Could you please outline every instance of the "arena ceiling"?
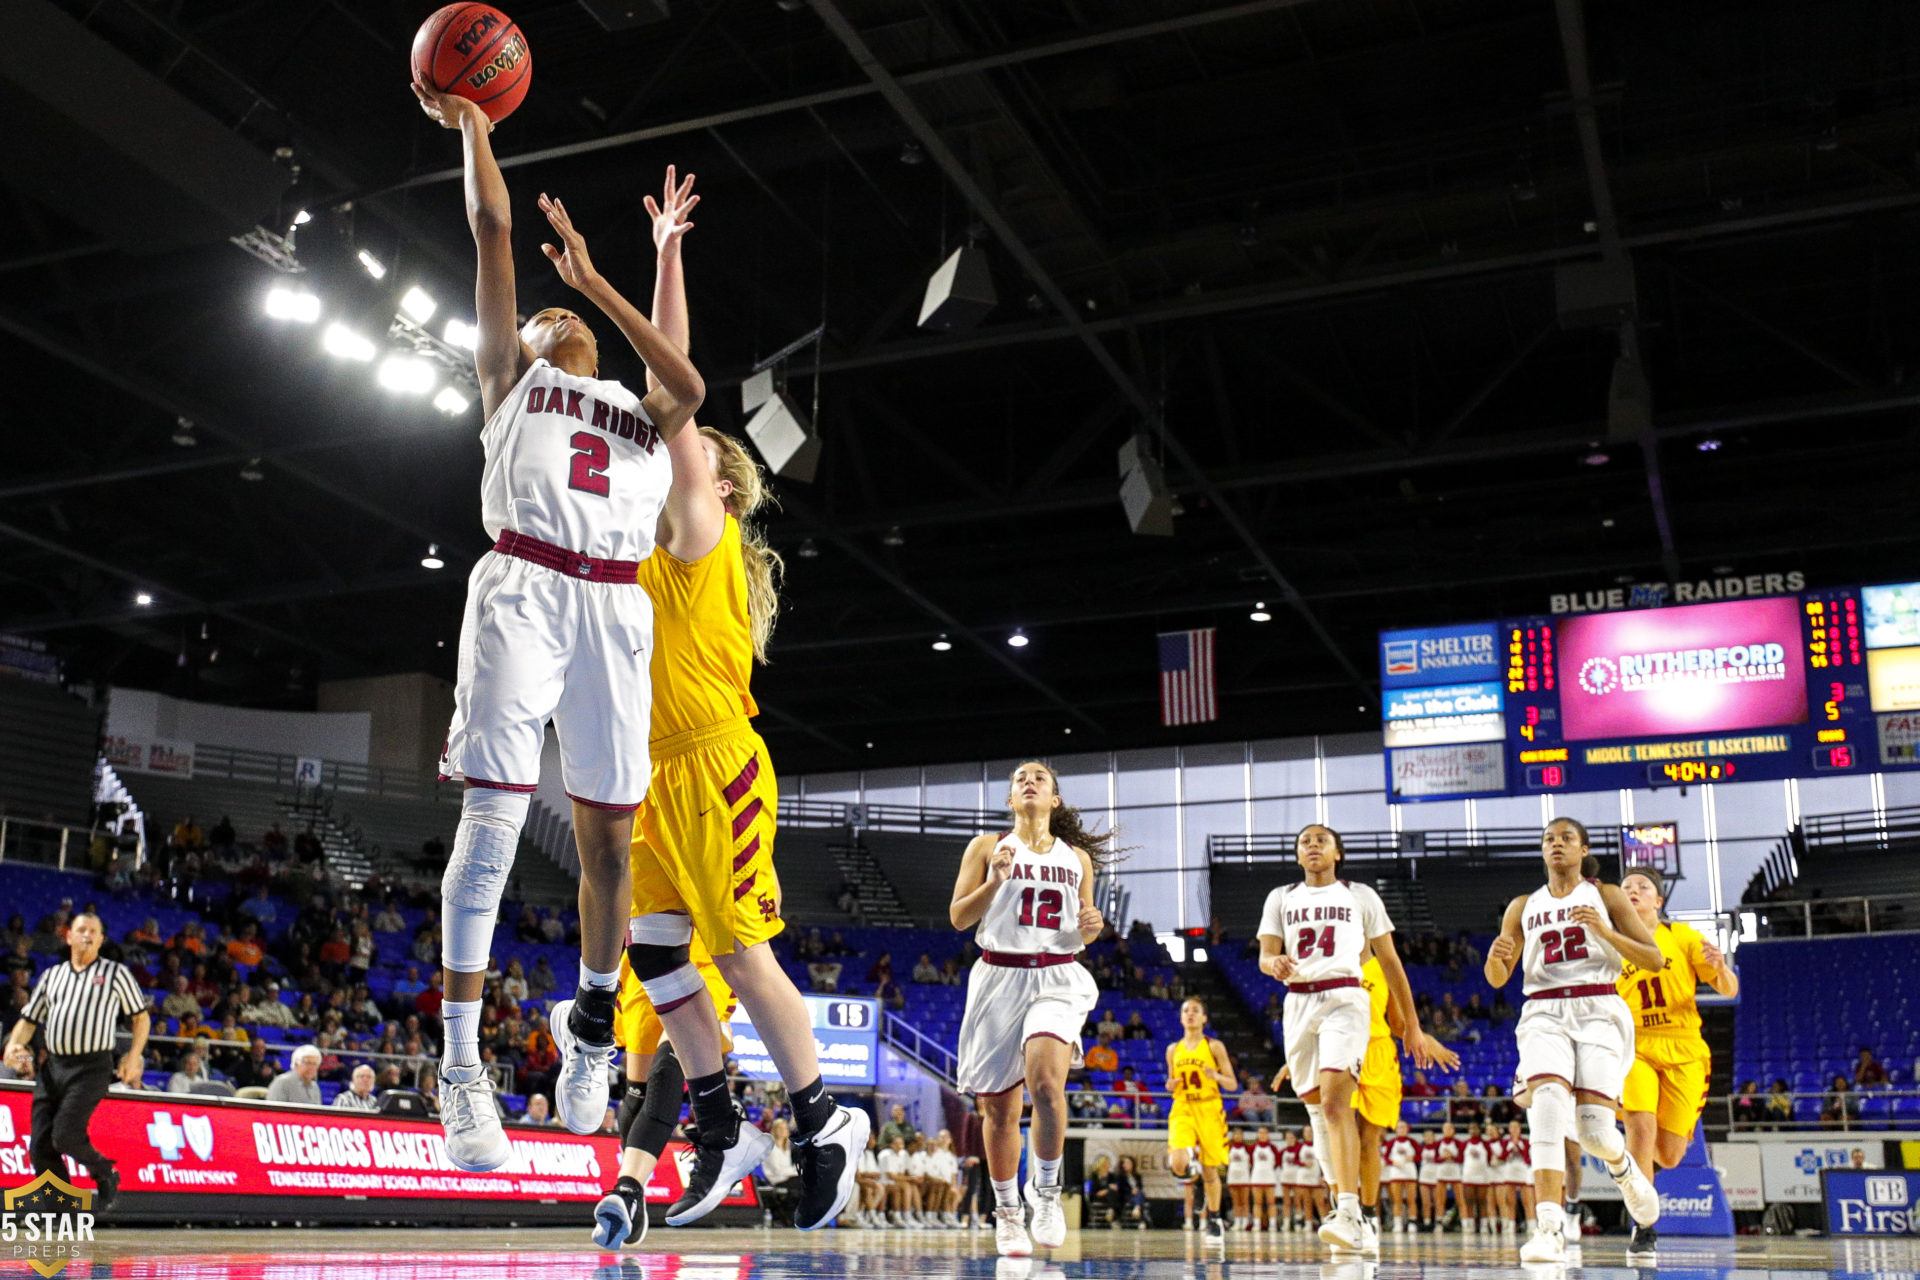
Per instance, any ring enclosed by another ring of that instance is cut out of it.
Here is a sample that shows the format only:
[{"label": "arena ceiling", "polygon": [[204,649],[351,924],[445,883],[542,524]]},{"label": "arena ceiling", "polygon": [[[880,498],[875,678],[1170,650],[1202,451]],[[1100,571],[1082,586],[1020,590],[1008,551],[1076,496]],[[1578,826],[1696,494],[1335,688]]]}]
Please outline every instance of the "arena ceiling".
[{"label": "arena ceiling", "polygon": [[[1920,507],[1912,463],[1920,382],[1920,9],[1904,3],[1580,0],[672,0],[670,17],[609,34],[578,0],[517,0],[535,61],[532,95],[493,136],[514,194],[522,310],[571,301],[538,252],[537,192],[565,197],[606,273],[644,300],[652,267],[641,200],[669,161],[697,174],[702,201],[687,250],[697,359],[712,388],[703,419],[739,430],[738,383],[759,361],[825,322],[825,338],[781,366],[825,443],[815,483],[781,482],[770,535],[788,559],[787,610],[757,691],[787,771],[1358,729],[1377,725],[1376,629],[1543,610],[1552,592],[1800,569],[1812,585],[1920,576]],[[83,204],[52,189],[49,165],[0,146],[0,353],[9,393],[0,401],[0,629],[44,638],[75,676],[253,705],[310,706],[319,679],[421,669],[451,677],[466,572],[479,554],[477,409],[452,419],[319,352],[315,331],[262,313],[275,272],[219,235],[178,235],[140,184],[96,183]],[[406,52],[425,0],[25,0],[59,10],[256,154],[300,177],[258,220],[313,213],[294,239],[312,291],[377,334],[409,285],[469,315],[472,249],[461,212],[456,140],[423,120],[406,88]],[[1178,731],[1159,727],[1155,632],[1218,625],[1221,721]],[[969,333],[921,333],[914,324],[928,274],[969,238],[991,259],[999,306]],[[1133,433],[1151,439],[1182,505],[1172,538],[1133,535],[1118,500],[1117,449]],[[1559,269],[1584,263],[1632,274],[1632,308],[1569,320],[1555,299]],[[354,262],[364,249],[390,268],[376,284]],[[116,84],[86,86],[111,111]]]}]

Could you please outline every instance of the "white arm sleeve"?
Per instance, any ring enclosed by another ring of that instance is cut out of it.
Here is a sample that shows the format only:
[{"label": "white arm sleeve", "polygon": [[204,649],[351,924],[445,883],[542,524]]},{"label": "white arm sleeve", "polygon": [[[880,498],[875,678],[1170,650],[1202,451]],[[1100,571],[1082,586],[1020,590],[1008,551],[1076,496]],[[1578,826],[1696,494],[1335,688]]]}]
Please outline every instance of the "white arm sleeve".
[{"label": "white arm sleeve", "polygon": [[1284,902],[1286,890],[1283,885],[1272,890],[1266,900],[1258,933],[1261,937],[1269,935],[1285,939],[1284,916]]},{"label": "white arm sleeve", "polygon": [[1394,927],[1377,892],[1370,886],[1354,883],[1352,891],[1361,913],[1361,922],[1365,936],[1369,940],[1394,931]]}]

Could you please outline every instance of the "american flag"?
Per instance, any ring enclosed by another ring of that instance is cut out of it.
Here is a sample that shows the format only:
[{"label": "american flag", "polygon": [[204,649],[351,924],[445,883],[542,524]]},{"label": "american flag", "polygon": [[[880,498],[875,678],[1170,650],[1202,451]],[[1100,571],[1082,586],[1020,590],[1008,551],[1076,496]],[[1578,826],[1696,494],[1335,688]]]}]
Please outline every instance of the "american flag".
[{"label": "american flag", "polygon": [[1218,719],[1214,653],[1216,628],[1207,628],[1158,634],[1162,725],[1173,726],[1212,721]]}]

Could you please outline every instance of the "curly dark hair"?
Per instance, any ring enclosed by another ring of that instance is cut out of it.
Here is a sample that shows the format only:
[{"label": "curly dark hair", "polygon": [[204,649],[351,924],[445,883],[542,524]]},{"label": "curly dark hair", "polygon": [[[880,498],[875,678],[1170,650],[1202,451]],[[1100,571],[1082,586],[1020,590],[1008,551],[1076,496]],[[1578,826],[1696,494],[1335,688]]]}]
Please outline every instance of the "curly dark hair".
[{"label": "curly dark hair", "polygon": [[1015,775],[1029,764],[1036,765],[1045,770],[1055,788],[1056,795],[1061,797],[1061,804],[1051,810],[1049,820],[1049,835],[1087,853],[1097,871],[1108,868],[1130,850],[1116,845],[1117,827],[1096,833],[1087,828],[1079,810],[1067,804],[1060,792],[1058,774],[1050,764],[1041,759],[1031,759],[1022,762],[1014,771]]}]

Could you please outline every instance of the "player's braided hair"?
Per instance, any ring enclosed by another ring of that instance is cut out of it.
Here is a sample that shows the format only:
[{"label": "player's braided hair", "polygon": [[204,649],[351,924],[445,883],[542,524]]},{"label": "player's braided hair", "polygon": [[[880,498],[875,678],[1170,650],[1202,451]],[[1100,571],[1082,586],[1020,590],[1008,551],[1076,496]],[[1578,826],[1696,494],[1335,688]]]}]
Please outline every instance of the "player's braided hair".
[{"label": "player's braided hair", "polygon": [[[1049,835],[1087,853],[1097,871],[1106,869],[1129,850],[1115,844],[1117,827],[1096,834],[1086,828],[1080,811],[1066,803],[1065,798],[1061,796],[1062,803],[1050,811]],[[1057,772],[1045,761],[1029,760],[1016,767],[1014,774],[1029,764],[1036,765],[1046,771],[1055,788],[1056,796],[1061,795]]]},{"label": "player's braided hair", "polygon": [[738,440],[714,428],[699,427],[700,435],[715,446],[716,478],[730,481],[733,491],[724,499],[726,508],[739,523],[748,596],[748,607],[755,658],[762,664],[768,663],[767,649],[779,611],[778,584],[784,573],[784,559],[767,543],[763,531],[749,519],[764,504],[775,502],[761,467]]}]

